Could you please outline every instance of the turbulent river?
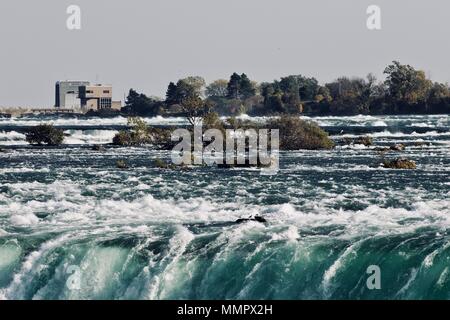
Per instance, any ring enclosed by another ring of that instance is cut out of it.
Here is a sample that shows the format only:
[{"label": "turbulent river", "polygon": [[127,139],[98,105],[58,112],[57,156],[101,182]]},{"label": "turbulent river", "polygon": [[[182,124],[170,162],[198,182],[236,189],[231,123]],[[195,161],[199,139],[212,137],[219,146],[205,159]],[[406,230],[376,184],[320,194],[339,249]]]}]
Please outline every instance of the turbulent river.
[{"label": "turbulent river", "polygon": [[[117,130],[126,125],[126,118],[100,119],[56,119],[24,118],[0,119],[0,193],[0,299],[415,299],[450,299],[450,116],[372,116],[314,118],[334,139],[369,135],[374,138],[374,146],[340,146],[330,151],[309,151],[281,152],[279,174],[270,176],[261,175],[258,169],[193,168],[189,171],[156,169],[152,163],[155,158],[170,159],[170,153],[147,148],[108,148],[104,151],[92,151],[89,145],[110,143]],[[29,148],[24,141],[23,128],[48,120],[65,130],[67,146],[56,148]],[[417,161],[417,170],[395,170],[380,168],[381,158],[374,148],[404,143],[407,149],[400,153],[387,153],[386,158],[404,157]],[[379,266],[381,274],[381,290],[369,290],[366,284],[367,268],[372,265]],[[183,119],[147,118],[149,124],[183,124]],[[236,219],[261,215],[268,221],[236,224]],[[126,170],[115,168],[118,159],[126,159],[131,168]]]}]

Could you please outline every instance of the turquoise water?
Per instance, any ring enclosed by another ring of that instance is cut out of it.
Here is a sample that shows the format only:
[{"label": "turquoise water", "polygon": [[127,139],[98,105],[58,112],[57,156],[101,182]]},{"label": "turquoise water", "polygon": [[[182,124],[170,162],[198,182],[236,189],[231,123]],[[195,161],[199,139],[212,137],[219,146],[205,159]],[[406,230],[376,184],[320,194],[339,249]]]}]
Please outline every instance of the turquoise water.
[{"label": "turquoise water", "polygon": [[[171,154],[146,148],[108,148],[105,152],[91,151],[89,144],[109,143],[118,128],[126,124],[126,119],[50,119],[66,131],[68,148],[34,149],[25,146],[21,128],[43,120],[38,118],[0,120],[0,145],[8,150],[0,154],[0,298],[11,299],[449,299],[450,292],[450,116],[414,116],[376,117],[360,116],[356,117],[326,117],[314,119],[332,133],[333,139],[371,135],[376,143],[373,147],[341,146],[331,151],[281,152],[280,172],[273,176],[265,176],[255,169],[193,168],[189,171],[156,169],[152,164],[153,158],[169,159]],[[415,171],[382,169],[379,165],[382,159],[374,148],[403,142],[407,147],[405,152],[388,154],[387,158],[406,157],[419,163]],[[381,290],[369,290],[366,285],[367,267],[375,264],[381,269]],[[256,215],[265,216],[267,223],[234,223],[237,219]],[[183,123],[182,119],[147,119],[149,123],[168,124]],[[131,169],[119,171],[115,164],[118,159],[126,159]],[[77,281],[72,282],[75,268]]]}]

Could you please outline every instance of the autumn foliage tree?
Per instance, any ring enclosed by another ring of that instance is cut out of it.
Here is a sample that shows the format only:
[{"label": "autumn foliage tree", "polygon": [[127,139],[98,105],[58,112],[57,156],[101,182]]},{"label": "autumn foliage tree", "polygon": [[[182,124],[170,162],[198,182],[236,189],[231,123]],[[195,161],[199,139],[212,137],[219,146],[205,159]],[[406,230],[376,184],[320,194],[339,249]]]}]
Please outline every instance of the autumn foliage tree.
[{"label": "autumn foliage tree", "polygon": [[244,73],[233,73],[228,80],[222,79],[216,80],[207,85],[203,78],[196,76],[189,77],[170,83],[167,89],[165,104],[166,109],[176,104],[175,113],[180,113],[180,108],[186,114],[188,110],[198,110],[204,107],[194,107],[199,103],[197,98],[204,99],[214,111],[221,115],[238,115],[244,113],[251,115],[295,114],[324,115],[388,114],[409,113],[450,113],[450,92],[448,84],[433,82],[427,78],[424,71],[414,69],[412,66],[393,61],[384,71],[386,77],[385,81],[379,81],[370,73],[366,78],[350,77],[340,77],[333,81],[321,85],[316,78],[302,75],[291,75],[269,82],[257,83],[253,81]]},{"label": "autumn foliage tree", "polygon": [[395,61],[385,69],[384,73],[387,77],[385,83],[388,88],[390,97],[395,101],[410,104],[415,104],[426,101],[430,90],[434,84],[426,78],[424,71],[416,70],[411,65],[402,65],[397,61]]}]

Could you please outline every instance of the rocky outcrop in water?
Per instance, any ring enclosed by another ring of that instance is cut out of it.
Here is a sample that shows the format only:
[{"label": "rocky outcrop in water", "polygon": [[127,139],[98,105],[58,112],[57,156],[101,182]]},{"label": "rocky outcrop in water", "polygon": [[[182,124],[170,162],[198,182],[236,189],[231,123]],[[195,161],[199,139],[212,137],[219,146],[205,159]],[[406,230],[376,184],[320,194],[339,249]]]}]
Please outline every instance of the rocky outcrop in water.
[{"label": "rocky outcrop in water", "polygon": [[373,145],[373,138],[368,136],[360,136],[362,137],[352,138],[348,138],[348,137],[341,139],[337,140],[337,143],[340,145],[363,145],[367,147]]},{"label": "rocky outcrop in water", "polygon": [[178,167],[173,164],[170,164],[166,162],[161,159],[158,158],[154,160],[154,166],[160,169],[175,169]]},{"label": "rocky outcrop in water", "polygon": [[404,151],[405,149],[405,145],[403,144],[394,144],[396,145],[392,145],[390,148],[390,150],[395,151]]},{"label": "rocky outcrop in water", "polygon": [[129,168],[127,163],[125,162],[127,161],[122,160],[118,160],[116,163],[116,167],[120,169],[127,169]]},{"label": "rocky outcrop in water", "polygon": [[106,150],[106,148],[102,145],[94,145],[92,148],[93,151],[97,151],[102,152]]},{"label": "rocky outcrop in water", "polygon": [[246,218],[242,218],[235,221],[237,224],[242,223],[252,221],[263,223],[266,223],[267,221],[264,217],[260,216],[254,216],[256,217]]},{"label": "rocky outcrop in water", "polygon": [[358,144],[366,146],[371,146],[373,143],[373,138],[368,136],[362,136],[364,137],[359,137],[353,140],[352,144]]},{"label": "rocky outcrop in water", "polygon": [[382,153],[391,152],[389,151],[399,152],[404,151],[406,148],[407,147],[403,144],[397,144],[387,147],[379,147],[374,150]]},{"label": "rocky outcrop in water", "polygon": [[383,163],[383,167],[391,169],[416,169],[417,167],[416,162],[411,160],[402,158],[397,158],[399,159],[389,160],[385,160]]}]

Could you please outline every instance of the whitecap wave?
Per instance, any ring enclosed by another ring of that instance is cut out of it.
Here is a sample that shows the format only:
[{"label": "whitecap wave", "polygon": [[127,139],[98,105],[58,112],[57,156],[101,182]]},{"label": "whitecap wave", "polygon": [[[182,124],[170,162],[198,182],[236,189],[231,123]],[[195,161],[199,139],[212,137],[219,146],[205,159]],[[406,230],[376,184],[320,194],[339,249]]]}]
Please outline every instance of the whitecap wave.
[{"label": "whitecap wave", "polygon": [[66,137],[64,141],[65,144],[74,145],[82,145],[89,144],[87,145],[98,144],[105,144],[112,143],[114,137],[117,133],[117,131],[113,130],[68,130],[65,131]]},{"label": "whitecap wave", "polygon": [[28,143],[25,140],[26,138],[25,134],[20,133],[15,131],[6,132],[4,131],[0,131],[0,145],[23,145]]}]

